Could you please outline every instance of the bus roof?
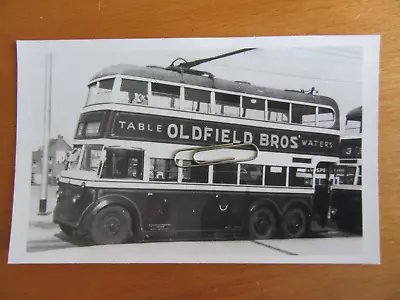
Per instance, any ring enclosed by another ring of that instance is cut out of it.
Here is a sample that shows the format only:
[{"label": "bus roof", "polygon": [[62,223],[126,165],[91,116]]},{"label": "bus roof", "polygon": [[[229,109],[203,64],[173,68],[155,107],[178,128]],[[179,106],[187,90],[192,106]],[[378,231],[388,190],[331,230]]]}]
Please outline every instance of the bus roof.
[{"label": "bus roof", "polygon": [[362,106],[360,106],[353,109],[347,113],[346,118],[347,120],[360,121],[362,120]]},{"label": "bus roof", "polygon": [[245,82],[233,81],[215,78],[214,79],[204,76],[176,72],[159,67],[150,67],[152,66],[143,67],[134,65],[120,64],[107,67],[96,74],[91,80],[92,81],[99,79],[104,76],[121,75],[141,77],[145,78],[199,86],[207,88],[213,88],[228,91],[248,94],[251,95],[276,98],[290,100],[307,103],[326,105],[331,107],[338,113],[339,110],[336,101],[329,97],[313,95],[294,91],[287,91],[253,85]]}]

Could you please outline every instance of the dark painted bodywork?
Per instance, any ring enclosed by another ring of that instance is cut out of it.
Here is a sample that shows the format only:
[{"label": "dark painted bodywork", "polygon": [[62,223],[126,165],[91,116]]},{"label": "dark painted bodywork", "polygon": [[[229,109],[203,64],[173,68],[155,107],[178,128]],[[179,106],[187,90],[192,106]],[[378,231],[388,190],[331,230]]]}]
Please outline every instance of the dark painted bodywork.
[{"label": "dark painted bodywork", "polygon": [[331,194],[331,205],[332,209],[337,211],[332,215],[332,220],[340,223],[340,222],[351,225],[352,228],[362,228],[362,194],[361,190],[334,189]]},{"label": "dark painted bodywork", "polygon": [[[314,195],[294,194],[251,193],[231,191],[224,192],[210,191],[199,191],[131,189],[120,189],[84,188],[70,184],[60,183],[59,188],[61,192],[54,214],[54,223],[66,225],[75,228],[78,235],[84,235],[89,233],[92,218],[103,208],[109,205],[117,205],[127,208],[133,220],[133,230],[137,240],[142,240],[163,237],[172,238],[194,234],[203,234],[219,232],[231,233],[241,237],[246,236],[248,218],[253,211],[261,207],[269,207],[274,211],[279,220],[287,209],[294,205],[302,207],[308,214],[311,222],[314,200]],[[73,195],[78,193],[82,195],[80,199],[73,204],[72,200]]]}]

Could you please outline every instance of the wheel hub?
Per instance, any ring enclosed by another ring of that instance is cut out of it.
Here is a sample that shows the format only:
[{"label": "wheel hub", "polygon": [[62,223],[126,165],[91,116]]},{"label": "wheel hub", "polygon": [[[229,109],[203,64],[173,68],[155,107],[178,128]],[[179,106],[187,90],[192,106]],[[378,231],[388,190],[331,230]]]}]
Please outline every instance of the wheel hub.
[{"label": "wheel hub", "polygon": [[104,228],[108,231],[107,232],[113,235],[117,234],[119,232],[121,223],[120,222],[118,218],[114,217],[109,217],[105,220],[104,224]]},{"label": "wheel hub", "polygon": [[258,234],[262,235],[266,234],[266,233],[269,229],[271,225],[270,221],[269,220],[266,216],[259,216],[256,221],[255,224],[255,229]]},{"label": "wheel hub", "polygon": [[288,230],[293,233],[297,232],[301,226],[302,225],[302,221],[301,217],[297,214],[292,214],[289,219],[287,225],[288,223]]}]

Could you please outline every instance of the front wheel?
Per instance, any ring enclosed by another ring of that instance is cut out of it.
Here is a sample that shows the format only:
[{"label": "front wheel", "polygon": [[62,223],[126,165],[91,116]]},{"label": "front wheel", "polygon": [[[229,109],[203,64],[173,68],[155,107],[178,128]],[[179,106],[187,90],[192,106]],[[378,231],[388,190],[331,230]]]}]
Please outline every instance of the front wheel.
[{"label": "front wheel", "polygon": [[285,213],[282,219],[281,228],[282,234],[284,238],[298,238],[302,237],[307,233],[308,225],[308,219],[306,214],[303,209],[298,207],[289,208]]},{"label": "front wheel", "polygon": [[63,224],[59,224],[59,227],[64,234],[69,237],[72,237],[74,232],[74,229],[71,227]]},{"label": "front wheel", "polygon": [[250,239],[260,240],[265,239],[271,239],[275,235],[277,228],[277,220],[275,215],[273,211],[268,208],[262,208],[257,210],[250,216],[249,223],[249,235]]},{"label": "front wheel", "polygon": [[118,206],[110,206],[102,209],[95,215],[91,227],[91,235],[92,239],[95,243],[100,245],[111,244],[121,244],[127,242],[132,233],[131,227],[132,221],[129,212],[125,208]]}]

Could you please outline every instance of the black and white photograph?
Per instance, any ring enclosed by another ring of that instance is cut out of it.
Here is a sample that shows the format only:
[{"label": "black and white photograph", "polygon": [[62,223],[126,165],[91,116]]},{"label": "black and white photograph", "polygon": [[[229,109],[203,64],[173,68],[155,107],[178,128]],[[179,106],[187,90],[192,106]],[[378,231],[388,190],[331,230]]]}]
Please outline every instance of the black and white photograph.
[{"label": "black and white photograph", "polygon": [[270,263],[379,264],[378,133],[379,36],[318,36],[312,37],[286,37],[29,41],[17,41],[18,78],[16,163],[9,263]]}]

